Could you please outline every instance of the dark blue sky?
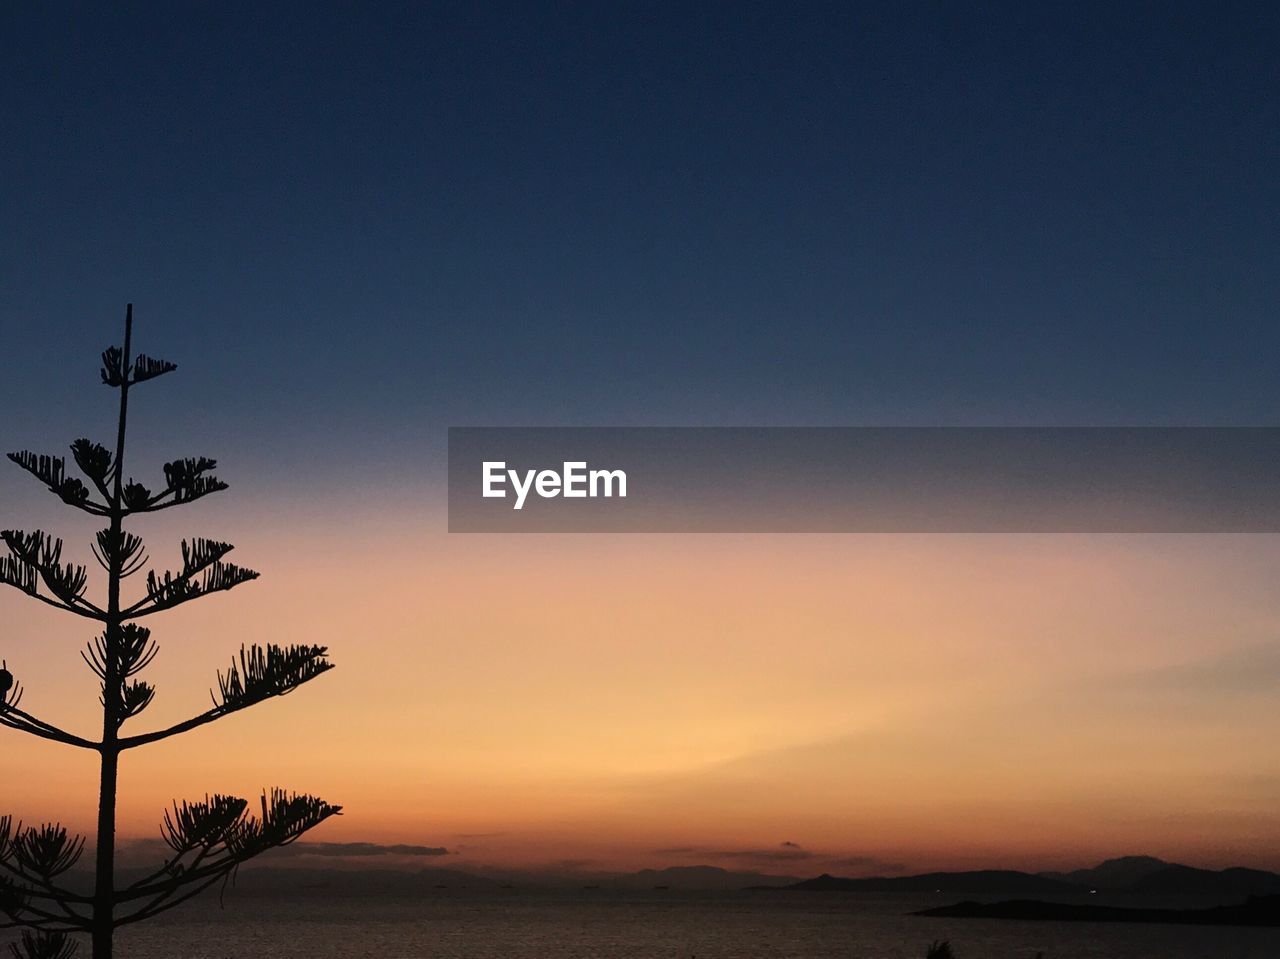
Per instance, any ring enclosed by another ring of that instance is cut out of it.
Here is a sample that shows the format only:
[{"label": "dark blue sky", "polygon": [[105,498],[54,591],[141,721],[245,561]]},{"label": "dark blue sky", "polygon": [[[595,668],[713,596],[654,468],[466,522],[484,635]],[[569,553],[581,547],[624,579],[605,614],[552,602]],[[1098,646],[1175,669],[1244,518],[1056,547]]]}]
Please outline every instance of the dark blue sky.
[{"label": "dark blue sky", "polygon": [[[44,427],[80,416],[93,399],[94,358],[133,299],[144,347],[182,362],[188,376],[164,395],[180,403],[217,391],[226,405],[175,421],[246,454],[337,447],[341,457],[377,462],[442,440],[446,424],[1277,423],[1280,403],[1275,361],[1280,343],[1280,9],[1273,4],[956,5],[522,4],[179,5],[118,10],[102,5],[8,5],[1,16],[0,319],[8,362],[0,383],[5,443],[61,445]],[[32,391],[51,372],[69,379],[49,411],[36,412]]]}]

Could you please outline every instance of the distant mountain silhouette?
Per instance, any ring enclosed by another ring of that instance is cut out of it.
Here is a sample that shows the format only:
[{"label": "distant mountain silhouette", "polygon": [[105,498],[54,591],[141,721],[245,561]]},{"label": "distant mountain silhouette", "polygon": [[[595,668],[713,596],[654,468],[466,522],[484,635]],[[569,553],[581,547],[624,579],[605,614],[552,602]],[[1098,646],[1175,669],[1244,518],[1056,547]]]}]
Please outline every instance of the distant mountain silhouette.
[{"label": "distant mountain silhouette", "polygon": [[1215,871],[1167,862],[1153,857],[1128,856],[1108,860],[1095,867],[1064,873],[1041,873],[1044,877],[1064,880],[1102,891],[1148,894],[1191,895],[1235,897],[1280,894],[1280,875],[1267,871],[1238,867]]},{"label": "distant mountain silhouette", "polygon": [[1266,871],[1237,867],[1218,871],[1206,870],[1180,865],[1170,865],[1166,868],[1143,877],[1129,886],[1128,890],[1136,893],[1213,895],[1232,896],[1260,896],[1280,893],[1280,875]]},{"label": "distant mountain silhouette", "polygon": [[1079,885],[1030,873],[1006,870],[981,870],[964,872],[940,872],[904,877],[843,878],[824,874],[816,878],[778,888],[791,891],[910,892],[945,892],[952,893],[996,892],[1031,894],[1073,894],[1083,891]]},{"label": "distant mountain silhouette", "polygon": [[1057,872],[1044,872],[1039,875],[1098,889],[1114,890],[1128,888],[1134,883],[1171,866],[1168,862],[1149,856],[1125,856],[1106,860],[1095,867],[1063,873]]},{"label": "distant mountain silhouette", "polygon": [[1241,904],[1195,909],[1139,908],[1018,900],[987,904],[969,902],[923,910],[914,915],[934,917],[1060,921],[1131,922],[1199,925],[1280,926],[1280,896],[1254,897]]},{"label": "distant mountain silhouette", "polygon": [[1108,860],[1095,867],[1063,873],[1031,873],[1003,870],[983,870],[963,872],[939,872],[903,877],[844,878],[825,875],[780,887],[792,891],[904,892],[935,892],[965,894],[1074,895],[1097,891],[1152,895],[1189,895],[1220,898],[1224,901],[1249,896],[1280,895],[1280,874],[1239,867],[1216,871],[1168,863],[1152,857],[1129,856]]},{"label": "distant mountain silhouette", "polygon": [[[539,868],[524,869],[475,866],[413,868],[295,865],[253,865],[241,869],[236,887],[252,894],[300,892],[319,895],[451,894],[460,890],[485,893],[518,890],[575,891],[588,884],[603,892],[728,892],[746,889],[783,892],[941,893],[964,897],[1005,895],[1009,898],[1052,898],[1085,896],[1094,891],[1121,895],[1196,896],[1221,902],[1237,902],[1249,896],[1280,895],[1280,874],[1241,867],[1215,871],[1168,863],[1151,857],[1130,856],[1106,861],[1092,868],[1060,873],[1031,873],[1008,870],[937,872],[901,877],[844,878],[826,874],[798,882],[795,877],[726,869],[709,865],[678,866],[629,872]],[[136,870],[124,869],[121,878],[132,878]]]}]

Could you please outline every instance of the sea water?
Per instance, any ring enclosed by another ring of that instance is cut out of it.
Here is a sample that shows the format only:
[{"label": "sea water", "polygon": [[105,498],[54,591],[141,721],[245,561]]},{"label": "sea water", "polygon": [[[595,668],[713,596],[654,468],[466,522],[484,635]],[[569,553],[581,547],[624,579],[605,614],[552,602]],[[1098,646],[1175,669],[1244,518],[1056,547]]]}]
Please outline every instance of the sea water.
[{"label": "sea water", "polygon": [[356,896],[318,891],[304,895],[258,895],[232,890],[219,908],[216,895],[119,932],[117,955],[122,959],[615,959],[922,959],[931,941],[948,939],[959,959],[1101,959],[1275,959],[1280,956],[1280,929],[1129,924],[1034,922],[928,918],[908,915],[913,910],[943,903],[938,897],[815,893],[745,892],[701,895],[657,891],[640,895],[592,889],[562,894],[516,890],[493,891],[435,890],[402,896]]}]

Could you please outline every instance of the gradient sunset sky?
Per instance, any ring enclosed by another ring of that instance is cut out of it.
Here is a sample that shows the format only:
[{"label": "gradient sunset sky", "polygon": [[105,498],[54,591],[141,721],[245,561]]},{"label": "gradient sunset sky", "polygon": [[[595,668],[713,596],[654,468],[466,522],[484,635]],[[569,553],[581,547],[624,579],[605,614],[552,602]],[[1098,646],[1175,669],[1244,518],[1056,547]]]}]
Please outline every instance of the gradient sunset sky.
[{"label": "gradient sunset sky", "polygon": [[[1280,543],[1275,536],[451,536],[444,532],[445,428],[463,425],[1277,425],[1280,411],[1280,182],[1279,13],[1273,4],[1061,5],[737,5],[377,5],[11,6],[0,13],[0,346],[0,449],[60,452],[76,436],[110,437],[113,395],[97,383],[97,352],[118,338],[125,302],[134,301],[139,347],[180,363],[179,373],[138,389],[128,471],[140,479],[177,455],[216,455],[231,491],[136,524],[156,561],[174,563],[181,535],[227,538],[261,581],[155,619],[157,697],[140,728],[193,714],[241,642],[327,643],[339,669],[294,695],[124,758],[121,832],[149,838],[168,799],[286,784],[346,805],[314,839],[446,846],[446,864],[616,867],[701,863],[788,873],[869,873],[965,866],[1058,867],[1129,853],[1280,869]],[[79,658],[84,626],[9,591],[0,594],[0,654],[27,687],[24,708],[89,733],[97,692]],[[89,827],[96,795],[92,757],[6,733],[3,811]],[[94,528],[11,467],[0,472],[0,526],[53,529],[84,562]]]}]

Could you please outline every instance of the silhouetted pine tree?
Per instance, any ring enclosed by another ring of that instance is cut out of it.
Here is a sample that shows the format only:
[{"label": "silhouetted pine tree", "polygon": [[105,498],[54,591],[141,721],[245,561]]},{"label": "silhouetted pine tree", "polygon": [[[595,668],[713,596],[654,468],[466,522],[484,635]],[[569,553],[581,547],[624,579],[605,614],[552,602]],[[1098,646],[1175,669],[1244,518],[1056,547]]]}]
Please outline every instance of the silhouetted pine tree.
[{"label": "silhouetted pine tree", "polygon": [[9,457],[70,506],[108,522],[90,548],[107,574],[106,602],[88,600],[86,568],[62,560],[62,541],[43,532],[0,531],[8,555],[0,558],[0,581],[46,604],[98,624],[101,632],[80,655],[101,681],[102,739],[83,739],[21,709],[22,689],[5,664],[0,669],[0,725],[59,743],[100,753],[101,769],[94,888],[83,894],[61,886],[60,879],[80,858],[85,842],[58,824],[27,826],[0,817],[0,909],[9,919],[0,928],[23,928],[21,942],[12,947],[16,959],[66,959],[76,951],[75,933],[91,934],[93,959],[110,959],[115,928],[150,918],[226,879],[240,864],[272,848],[288,844],[341,809],[316,798],[273,789],[263,795],[258,813],[251,814],[247,800],[221,794],[176,804],[164,814],[161,832],[173,855],[150,874],[117,890],[114,875],[117,770],[120,753],[166,739],[293,690],[331,668],[325,646],[242,646],[238,657],[218,679],[212,707],[189,720],[155,731],[125,736],[121,727],[144,711],[154,698],[154,687],[137,676],[154,660],[158,648],[140,619],[256,578],[259,574],[226,561],[231,545],[202,537],[181,543],[182,567],[174,572],[148,572],[138,598],[123,598],[122,584],[149,563],[141,538],[123,528],[128,518],[190,503],[228,487],[213,475],[215,461],[204,457],[179,459],[164,465],[164,486],[157,492],[125,475],[123,467],[130,388],[175,370],[175,364],[131,352],[132,306],[127,308],[123,348],[112,347],[102,354],[102,381],[120,395],[115,451],[83,438],[70,445],[75,463],[89,484],[68,473],[64,458],[20,452]]}]

